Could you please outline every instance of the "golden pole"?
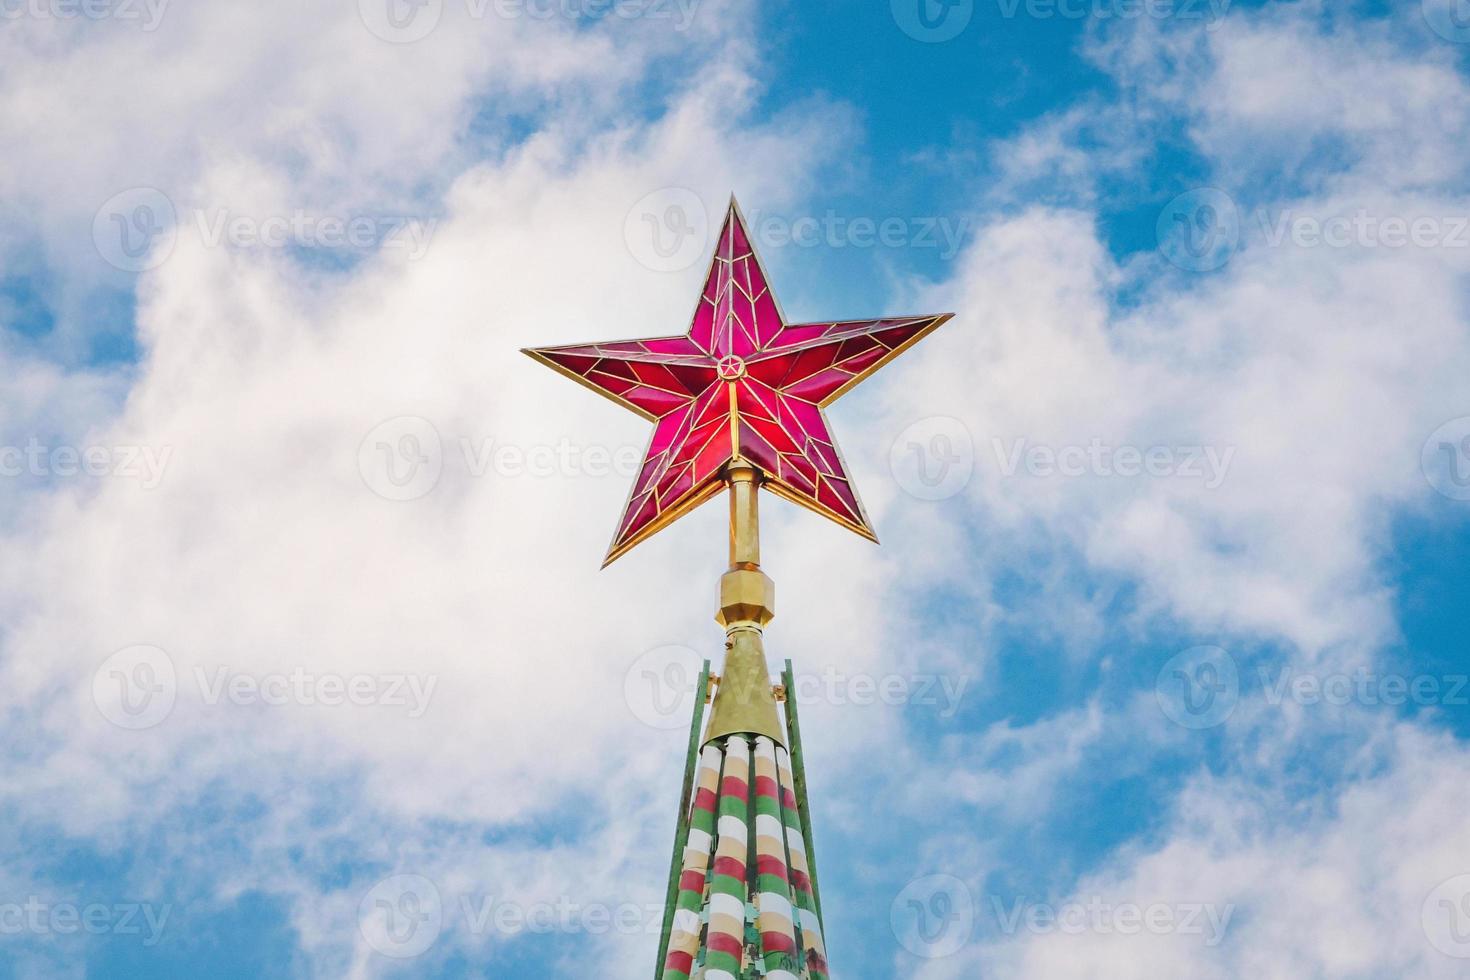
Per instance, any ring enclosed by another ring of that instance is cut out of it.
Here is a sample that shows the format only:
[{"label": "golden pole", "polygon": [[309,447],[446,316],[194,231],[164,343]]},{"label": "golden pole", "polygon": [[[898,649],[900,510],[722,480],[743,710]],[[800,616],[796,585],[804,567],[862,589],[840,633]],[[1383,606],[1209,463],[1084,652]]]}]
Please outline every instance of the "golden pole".
[{"label": "golden pole", "polygon": [[774,617],[774,583],[760,568],[758,493],[761,470],[738,456],[728,467],[725,476],[730,492],[730,568],[720,579],[720,610],[715,619],[726,628],[726,656],[703,744],[730,734],[765,735],[784,747],[786,740],[763,650],[763,628]]}]

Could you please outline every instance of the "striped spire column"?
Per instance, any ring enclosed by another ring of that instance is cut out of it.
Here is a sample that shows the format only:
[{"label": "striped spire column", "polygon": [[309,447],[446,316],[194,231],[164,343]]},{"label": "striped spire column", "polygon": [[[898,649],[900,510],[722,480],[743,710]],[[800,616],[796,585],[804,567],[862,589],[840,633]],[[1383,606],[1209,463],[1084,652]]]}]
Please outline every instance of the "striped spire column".
[{"label": "striped spire column", "polygon": [[690,980],[700,949],[707,879],[716,826],[721,774],[724,758],[719,746],[709,745],[702,752],[690,811],[688,839],[684,852],[672,930],[662,975],[665,980]]},{"label": "striped spire column", "polygon": [[664,980],[829,980],[826,950],[790,755],[784,747],[764,736],[729,735],[709,743],[700,752],[668,951],[658,976]]},{"label": "striped spire column", "polygon": [[748,743],[743,736],[730,736],[725,743],[725,764],[719,804],[718,836],[709,889],[705,980],[737,980],[743,975],[744,963],[746,907],[749,896],[747,871],[749,830],[748,820],[750,756]]},{"label": "striped spire column", "polygon": [[804,947],[802,952],[805,969],[801,976],[816,980],[828,980],[827,953],[821,924],[817,909],[811,872],[805,844],[789,757],[785,749],[778,747],[776,753],[780,784],[782,822],[789,859],[790,877],[797,913],[797,920]]},{"label": "striped spire column", "polygon": [[754,764],[756,825],[755,829],[759,919],[758,926],[766,975],[773,980],[795,980],[800,963],[797,950],[788,871],[786,838],[776,744],[770,739],[762,736],[757,738]]}]

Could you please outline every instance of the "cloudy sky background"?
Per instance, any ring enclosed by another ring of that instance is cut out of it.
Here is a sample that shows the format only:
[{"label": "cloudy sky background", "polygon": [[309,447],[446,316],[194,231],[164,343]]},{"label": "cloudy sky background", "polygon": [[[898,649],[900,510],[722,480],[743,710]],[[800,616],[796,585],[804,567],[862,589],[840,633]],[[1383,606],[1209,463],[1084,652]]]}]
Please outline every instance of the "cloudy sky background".
[{"label": "cloudy sky background", "polygon": [[477,0],[94,4],[0,2],[0,480],[0,720],[7,748],[0,797],[0,977],[637,977],[651,973],[686,733],[679,680],[722,641],[710,617],[724,557],[723,509],[711,505],[599,572],[647,425],[519,356],[520,346],[681,332],[728,195],[738,194],[787,314],[798,321],[955,310],[954,321],[830,411],[883,547],[773,500],[766,507],[766,562],[780,593],[768,651],[798,665],[829,947],[838,977],[1460,977],[1470,970],[1470,669],[1464,643],[1470,537],[1469,12],[1462,3],[977,2],[784,5],[690,0],[645,7]]}]

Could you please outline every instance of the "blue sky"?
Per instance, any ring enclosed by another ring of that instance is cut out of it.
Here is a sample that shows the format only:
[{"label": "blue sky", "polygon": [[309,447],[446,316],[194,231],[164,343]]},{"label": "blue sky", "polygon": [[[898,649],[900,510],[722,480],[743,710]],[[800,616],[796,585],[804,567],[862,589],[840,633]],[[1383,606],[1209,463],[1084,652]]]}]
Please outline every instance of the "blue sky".
[{"label": "blue sky", "polygon": [[[723,565],[722,509],[706,506],[603,572],[596,570],[646,434],[643,423],[519,358],[521,346],[681,332],[724,201],[738,195],[786,313],[795,321],[953,309],[955,320],[829,413],[884,544],[878,549],[778,500],[767,506],[766,564],[781,595],[768,649],[804,677],[803,715],[828,942],[837,977],[1459,977],[1470,966],[1470,660],[1464,644],[1470,533],[1470,353],[1469,12],[1455,2],[1261,3],[1022,0],[679,4],[586,16],[580,3],[171,4],[153,0],[75,18],[44,2],[7,9],[0,37],[0,138],[12,157],[0,179],[0,548],[0,714],[11,764],[0,786],[0,978],[647,976],[678,791],[689,666],[719,653],[712,586]],[[627,929],[585,925],[603,913],[632,916]],[[381,910],[423,918],[403,935]]]}]

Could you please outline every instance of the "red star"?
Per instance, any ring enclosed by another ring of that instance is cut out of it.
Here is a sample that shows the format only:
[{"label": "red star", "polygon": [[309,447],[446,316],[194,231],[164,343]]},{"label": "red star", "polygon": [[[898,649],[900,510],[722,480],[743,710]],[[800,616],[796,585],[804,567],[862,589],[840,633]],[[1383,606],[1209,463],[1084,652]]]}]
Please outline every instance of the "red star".
[{"label": "red star", "polygon": [[527,349],[525,353],[655,422],[654,434],[604,566],[722,490],[725,466],[738,457],[757,465],[768,489],[877,541],[821,410],[950,318],[952,314],[789,325],[782,315],[733,197],[688,334],[676,337]]}]

